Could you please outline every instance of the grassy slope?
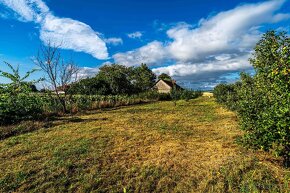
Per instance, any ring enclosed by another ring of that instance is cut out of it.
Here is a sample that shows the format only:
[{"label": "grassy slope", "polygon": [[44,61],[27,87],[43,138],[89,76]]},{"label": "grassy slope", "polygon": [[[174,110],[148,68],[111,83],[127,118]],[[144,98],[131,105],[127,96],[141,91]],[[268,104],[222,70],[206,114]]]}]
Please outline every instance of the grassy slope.
[{"label": "grassy slope", "polygon": [[99,111],[93,114],[80,117],[77,122],[67,122],[61,125],[13,137],[0,141],[0,191],[30,191],[34,192],[45,191],[54,192],[73,191],[120,192],[124,191],[131,192],[169,192],[245,192],[262,191],[267,192],[290,191],[287,181],[290,179],[289,170],[282,169],[271,156],[261,153],[246,151],[235,144],[234,139],[242,133],[237,129],[236,118],[234,114],[225,110],[215,103],[213,99],[202,97],[189,102],[179,101],[176,107],[170,102],[163,102],[122,108],[109,111]]}]

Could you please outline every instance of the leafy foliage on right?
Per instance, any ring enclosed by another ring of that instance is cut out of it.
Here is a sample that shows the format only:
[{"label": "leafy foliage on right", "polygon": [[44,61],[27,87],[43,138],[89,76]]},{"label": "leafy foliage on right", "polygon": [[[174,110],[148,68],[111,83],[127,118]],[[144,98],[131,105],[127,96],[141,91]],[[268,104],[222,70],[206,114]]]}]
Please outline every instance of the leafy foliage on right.
[{"label": "leafy foliage on right", "polygon": [[246,131],[242,141],[244,145],[268,151],[272,151],[275,155],[283,157],[285,166],[290,167],[290,38],[283,32],[268,31],[257,44],[253,55],[250,61],[254,68],[256,73],[253,77],[242,72],[240,81],[231,85],[219,85],[214,89],[214,94],[218,102],[226,105],[229,109],[237,111],[239,117],[241,129]]}]

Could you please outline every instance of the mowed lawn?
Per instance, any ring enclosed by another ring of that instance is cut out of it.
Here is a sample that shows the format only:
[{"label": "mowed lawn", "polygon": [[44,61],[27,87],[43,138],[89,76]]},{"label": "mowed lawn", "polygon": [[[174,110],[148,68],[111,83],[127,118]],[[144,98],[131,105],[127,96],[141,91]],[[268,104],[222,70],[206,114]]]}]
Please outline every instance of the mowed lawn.
[{"label": "mowed lawn", "polygon": [[201,97],[190,101],[178,101],[176,106],[171,102],[158,102],[154,103],[93,112],[84,116],[64,118],[67,120],[59,121],[57,126],[51,127],[5,139],[0,142],[0,192],[103,192],[260,192],[290,192],[289,184],[290,172],[279,165],[279,159],[273,157],[269,154],[247,150],[238,145],[235,141],[242,133],[238,128],[237,119],[235,114],[226,110],[216,103],[213,98]]}]

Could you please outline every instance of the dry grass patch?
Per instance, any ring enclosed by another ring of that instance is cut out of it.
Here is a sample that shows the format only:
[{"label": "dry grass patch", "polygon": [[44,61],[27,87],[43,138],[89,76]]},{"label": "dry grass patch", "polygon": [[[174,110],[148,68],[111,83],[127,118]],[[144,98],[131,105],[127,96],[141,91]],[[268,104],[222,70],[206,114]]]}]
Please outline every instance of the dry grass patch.
[{"label": "dry grass patch", "polygon": [[[234,113],[225,110],[215,103],[213,99],[202,97],[188,102],[179,101],[176,106],[171,102],[163,102],[120,108],[115,110],[97,111],[93,114],[71,118],[78,121],[70,121],[65,124],[13,137],[0,141],[0,191],[37,192],[43,191],[56,192],[72,191],[77,192],[123,192],[195,192],[210,191],[215,192],[253,190],[270,190],[269,186],[259,185],[245,181],[257,172],[259,177],[252,178],[254,183],[266,179],[265,183],[274,185],[271,190],[289,190],[285,188],[289,171],[281,168],[275,170],[277,175],[266,175],[267,171],[272,171],[274,167],[279,167],[276,161],[270,162],[260,154],[246,151],[234,143],[235,138],[241,134],[237,127],[236,117]],[[257,163],[270,164],[266,170]],[[248,156],[250,159],[241,159]],[[240,183],[244,184],[242,189]],[[219,171],[220,175],[216,175]]]}]

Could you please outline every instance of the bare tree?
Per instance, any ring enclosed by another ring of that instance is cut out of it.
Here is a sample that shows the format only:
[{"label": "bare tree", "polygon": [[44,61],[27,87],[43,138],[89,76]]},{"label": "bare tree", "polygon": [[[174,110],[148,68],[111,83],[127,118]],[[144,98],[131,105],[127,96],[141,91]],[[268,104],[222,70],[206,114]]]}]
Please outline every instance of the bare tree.
[{"label": "bare tree", "polygon": [[[67,112],[66,101],[66,96],[69,85],[71,83],[77,79],[77,74],[79,70],[79,69],[75,63],[71,59],[69,62],[65,62],[61,56],[60,49],[59,51],[60,46],[58,44],[58,46],[53,44],[49,41],[46,45],[42,45],[39,50],[34,62],[38,66],[44,71],[46,75],[46,79],[45,79],[49,84],[55,93],[61,105],[62,105],[63,111],[65,113]],[[64,96],[61,95],[60,90],[60,89],[64,91]]]},{"label": "bare tree", "polygon": [[67,91],[67,89],[70,83],[75,82],[77,81],[78,77],[79,68],[78,67],[72,59],[70,61],[66,62],[65,63],[62,59],[62,62],[60,66],[59,73],[60,84],[63,90],[63,91]]}]

